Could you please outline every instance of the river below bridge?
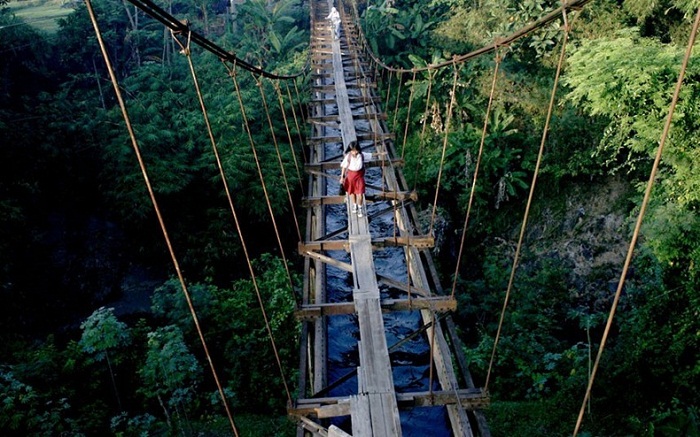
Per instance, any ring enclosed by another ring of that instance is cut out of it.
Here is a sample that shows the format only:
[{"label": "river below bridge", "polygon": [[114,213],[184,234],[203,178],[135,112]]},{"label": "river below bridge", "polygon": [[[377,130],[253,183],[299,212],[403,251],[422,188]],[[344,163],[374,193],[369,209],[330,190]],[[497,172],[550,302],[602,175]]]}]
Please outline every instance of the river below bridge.
[{"label": "river below bridge", "polygon": [[[420,329],[422,324],[420,311],[396,311],[383,314],[387,344],[389,348],[396,393],[428,391],[430,382],[430,346],[425,332],[416,336],[392,350],[393,346]],[[328,383],[332,384],[346,375],[355,371],[359,365],[358,341],[360,337],[358,321],[356,315],[338,315],[328,318]],[[399,410],[403,436],[452,436],[446,407],[421,407]],[[376,273],[403,283],[407,282],[407,265],[404,248],[390,247],[373,251]],[[351,302],[353,298],[353,281],[352,274],[327,264],[327,302]],[[389,213],[373,217],[373,213],[391,206],[389,202],[366,203],[370,234],[374,238],[394,235],[393,215]],[[326,229],[329,233],[339,229],[347,229],[347,214],[345,204],[326,206]],[[329,396],[346,396],[358,393],[357,372],[352,377],[329,392]],[[367,168],[366,181],[368,185],[382,187],[382,168]],[[381,299],[406,298],[406,293],[380,284]],[[338,156],[342,154],[342,144],[328,144],[325,149],[326,156]],[[350,416],[334,419],[334,424],[351,433]],[[344,251],[331,251],[330,256],[340,261],[350,263],[350,254]],[[337,193],[339,189],[337,180],[328,180],[327,193]],[[439,383],[434,375],[433,390],[440,390]],[[372,151],[370,144],[361,142],[364,151]],[[339,176],[340,170],[328,171]],[[340,238],[348,239],[347,231]],[[368,187],[367,194],[372,194],[373,190]]]}]

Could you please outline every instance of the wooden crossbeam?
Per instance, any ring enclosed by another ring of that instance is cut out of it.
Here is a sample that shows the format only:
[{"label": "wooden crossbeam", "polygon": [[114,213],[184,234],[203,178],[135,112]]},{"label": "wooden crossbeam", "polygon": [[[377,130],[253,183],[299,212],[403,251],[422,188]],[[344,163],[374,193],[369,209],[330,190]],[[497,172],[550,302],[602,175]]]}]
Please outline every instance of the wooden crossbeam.
[{"label": "wooden crossbeam", "polygon": [[[317,163],[308,163],[304,165],[306,171],[316,170],[339,169],[341,162],[340,160],[330,160],[326,161]],[[402,158],[388,159],[378,158],[380,159],[374,159],[364,162],[365,167],[369,168],[376,167],[380,167],[383,165],[389,165],[389,161],[393,165],[397,166],[401,166],[404,164],[404,160]]]},{"label": "wooden crossbeam", "polygon": [[404,292],[408,293],[410,291],[410,293],[426,297],[430,296],[431,294],[429,291],[422,288],[411,285],[410,290],[408,286],[405,282],[397,281],[391,278],[380,275],[378,275],[378,282]]},{"label": "wooden crossbeam", "polygon": [[[376,133],[369,134],[357,135],[357,139],[360,141],[374,140],[383,141],[388,139],[393,140],[395,139],[395,135],[392,133],[384,133],[380,134]],[[339,136],[325,136],[323,137],[313,137],[308,139],[310,144],[319,144],[331,142],[341,142],[342,138]]]},{"label": "wooden crossbeam", "polygon": [[[388,116],[384,113],[365,113],[352,116],[355,119],[366,119],[375,120],[373,119],[386,120]],[[333,121],[338,122],[338,116],[334,114],[333,115],[317,116],[309,118],[308,121],[311,123],[319,124],[319,122],[326,122]]]},{"label": "wooden crossbeam", "polygon": [[[375,238],[371,241],[374,249],[389,247],[400,247],[409,246],[420,248],[430,248],[434,247],[434,237],[429,235],[424,236],[402,236]],[[298,251],[302,254],[307,251],[340,250],[347,250],[349,243],[347,240],[316,240],[318,241],[300,242],[298,246]]]},{"label": "wooden crossbeam", "polygon": [[[456,311],[457,301],[449,296],[434,296],[436,297],[407,299],[385,299],[381,301],[381,308],[383,312],[402,311],[429,309],[438,312]],[[325,316],[354,314],[356,310],[354,302],[342,302],[338,303],[329,303],[302,305],[301,309],[295,311],[296,318],[300,320],[308,320]]]},{"label": "wooden crossbeam", "polygon": [[344,271],[353,273],[353,268],[352,264],[337,260],[334,259],[326,255],[311,251],[307,251],[301,254],[314,259],[319,260],[327,264],[338,268]]},{"label": "wooden crossbeam", "polygon": [[[450,391],[395,393],[399,407],[431,406],[460,405],[465,409],[470,410],[488,408],[490,404],[490,396],[478,387],[473,389],[461,389]],[[325,398],[298,399],[294,407],[288,408],[288,414],[295,416],[315,416],[321,418],[336,417],[334,413],[341,416],[350,414],[350,409],[345,406],[348,401],[348,397],[329,397]]]},{"label": "wooden crossbeam", "polygon": [[[365,97],[359,96],[349,96],[348,98],[350,103],[364,103],[365,100],[372,102],[380,102],[384,101],[379,97],[375,96],[369,96]],[[310,101],[310,104],[318,104],[323,105],[336,103],[336,98],[315,98]]]},{"label": "wooden crossbeam", "polygon": [[[404,201],[417,201],[417,194],[414,190],[409,192],[385,192],[369,194],[365,194],[365,199],[369,201],[387,201],[391,200]],[[320,205],[328,205],[341,204],[345,202],[345,196],[335,195],[337,196],[328,196],[306,197],[301,200],[302,207],[312,207]]]}]

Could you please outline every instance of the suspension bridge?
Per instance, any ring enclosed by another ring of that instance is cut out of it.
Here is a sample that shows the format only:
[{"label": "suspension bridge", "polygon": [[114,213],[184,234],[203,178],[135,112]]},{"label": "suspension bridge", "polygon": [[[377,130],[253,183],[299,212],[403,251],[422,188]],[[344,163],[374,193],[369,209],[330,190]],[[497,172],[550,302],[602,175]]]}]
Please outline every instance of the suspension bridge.
[{"label": "suspension bridge", "polygon": [[[340,416],[351,416],[352,436],[401,436],[401,409],[444,406],[454,435],[488,435],[488,428],[479,409],[487,405],[489,397],[473,385],[471,376],[459,352],[461,345],[452,326],[437,316],[457,307],[454,297],[439,295],[441,290],[429,251],[434,239],[422,232],[413,202],[416,196],[407,186],[391,134],[383,122],[386,118],[379,105],[371,72],[359,46],[357,29],[343,10],[341,38],[335,38],[326,19],[332,5],[327,1],[312,2],[312,30],[311,65],[313,79],[312,92],[313,98],[309,113],[311,127],[310,158],[305,168],[308,174],[306,240],[299,245],[300,253],[306,257],[302,305],[298,313],[304,324],[302,337],[300,395],[288,412],[300,418],[302,427],[313,434],[346,435],[334,425],[327,431],[322,420]],[[433,391],[431,382],[423,391],[397,393],[393,379],[393,366],[382,314],[391,311],[419,313],[423,325],[413,335],[422,335],[430,344],[430,357],[440,389]],[[327,394],[344,379],[329,380],[327,367],[329,320],[342,314],[355,314],[357,323],[359,366],[349,374],[357,377],[356,391],[349,395],[335,397]],[[364,151],[371,151],[384,158],[366,163],[379,175],[380,186],[370,185],[367,197],[372,203],[369,216],[354,215],[346,198],[338,195],[337,182],[339,166],[344,146],[358,140]],[[400,247],[405,255],[406,282],[377,274],[373,254],[387,247]],[[351,273],[352,279],[351,301],[330,301],[335,292],[325,279],[328,266]],[[327,207],[334,204],[341,204],[348,220],[338,230],[327,225]],[[390,215],[395,226],[384,228],[384,235],[369,224],[383,215]],[[405,297],[397,299],[382,299],[379,284],[402,291]],[[341,261],[329,254],[339,251],[349,251],[350,262]],[[459,387],[458,380],[467,382],[463,388]],[[462,364],[454,370],[453,361]]]},{"label": "suspension bridge", "polygon": [[[400,75],[420,71],[389,68],[370,53],[358,24],[355,4],[335,4],[330,0],[311,1],[310,77],[311,85],[307,121],[310,127],[304,167],[307,180],[302,204],[306,212],[306,229],[297,249],[305,259],[303,288],[296,314],[302,325],[301,333],[298,393],[293,400],[288,388],[288,414],[298,422],[298,435],[343,436],[399,436],[411,426],[412,412],[423,409],[431,410],[427,417],[445,417],[446,434],[458,436],[490,436],[483,410],[489,406],[488,386],[491,368],[483,388],[475,386],[462,351],[463,347],[449,313],[457,308],[453,285],[451,294],[442,288],[430,251],[434,244],[433,229],[424,229],[415,206],[417,195],[408,185],[403,173],[404,159],[395,146],[395,133],[390,132],[375,81],[377,65]],[[486,53],[495,52],[494,90],[500,59],[498,49],[557,19],[563,19],[565,32],[550,105],[522,229],[525,229],[565,49],[568,32],[567,12],[582,8],[589,0],[567,2],[530,25],[481,49],[426,68],[436,69],[457,64]],[[347,197],[338,193],[340,163],[346,146],[355,141],[378,157],[365,163],[368,172],[367,215],[354,215]],[[187,43],[178,42],[187,56],[192,41],[234,65],[229,71],[235,82],[235,67],[272,80],[286,80],[294,77],[276,75],[244,62],[199,35],[148,0],[128,0],[168,27],[175,35],[186,36]],[[393,355],[408,341],[426,342],[428,351],[428,375],[411,386],[397,386],[395,379],[406,364]],[[355,340],[342,366],[338,366],[329,345],[342,328]],[[399,336],[385,330],[389,317],[412,317],[420,323]],[[336,37],[326,17],[333,6],[339,6],[342,22],[340,35]],[[385,251],[400,253],[401,262],[392,264],[390,272],[378,266]],[[236,428],[211,359],[210,366],[235,434]],[[138,156],[138,148],[113,72],[112,78]],[[504,303],[505,311],[523,238],[522,230]],[[170,251],[185,295],[189,295],[175,255]],[[112,71],[94,17],[91,13],[107,65]],[[628,256],[629,261],[643,214],[642,210]],[[347,281],[330,280],[339,272],[346,274]],[[451,104],[447,111],[445,131],[449,131]],[[624,270],[616,295],[617,301],[626,275]],[[433,206],[437,203],[440,181],[438,176]],[[157,204],[146,176],[146,182],[157,212]],[[226,186],[234,220],[237,215]],[[209,135],[216,154],[216,142],[210,130]],[[466,232],[471,199],[463,227]],[[169,236],[158,213],[166,241]],[[589,397],[595,369],[586,392]],[[442,159],[448,142],[445,136]],[[204,350],[207,344],[199,331]],[[147,171],[139,158],[145,177]]]}]

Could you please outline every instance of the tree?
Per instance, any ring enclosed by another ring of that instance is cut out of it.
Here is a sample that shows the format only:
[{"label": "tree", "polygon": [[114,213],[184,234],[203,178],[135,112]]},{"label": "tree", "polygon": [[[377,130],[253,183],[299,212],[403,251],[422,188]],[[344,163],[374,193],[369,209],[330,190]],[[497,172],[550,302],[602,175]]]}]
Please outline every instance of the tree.
[{"label": "tree", "polygon": [[119,321],[114,314],[114,308],[101,307],[92,314],[86,321],[81,324],[81,328],[83,332],[80,342],[83,351],[90,355],[98,362],[106,361],[108,368],[119,409],[122,410],[121,400],[119,394],[116,383],[114,371],[110,357],[110,351],[116,351],[122,347],[128,345],[131,341],[129,330],[125,323]]},{"label": "tree", "polygon": [[175,326],[169,325],[148,333],[148,348],[145,365],[138,372],[143,381],[144,385],[139,391],[147,398],[156,398],[163,411],[171,431],[174,425],[171,418],[171,411],[175,411],[181,420],[188,418],[187,411],[192,408],[191,403],[195,400],[197,387],[202,375],[202,370],[195,357],[190,353],[180,330]]}]

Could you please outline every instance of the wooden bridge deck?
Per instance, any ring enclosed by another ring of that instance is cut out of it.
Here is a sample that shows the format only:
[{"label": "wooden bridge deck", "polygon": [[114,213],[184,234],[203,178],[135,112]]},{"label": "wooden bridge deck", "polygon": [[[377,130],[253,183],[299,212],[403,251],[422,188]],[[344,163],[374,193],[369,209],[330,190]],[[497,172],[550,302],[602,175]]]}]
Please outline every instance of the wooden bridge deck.
[{"label": "wooden bridge deck", "polygon": [[[326,0],[312,2],[312,63],[314,87],[309,119],[312,131],[309,162],[306,166],[308,184],[306,241],[298,246],[305,259],[305,271],[303,305],[297,313],[302,322],[302,345],[300,367],[300,396],[288,412],[300,419],[299,435],[349,435],[323,419],[351,415],[352,436],[402,436],[399,408],[445,405],[453,436],[490,435],[479,408],[486,406],[489,398],[474,387],[463,359],[459,353],[461,346],[450,321],[436,319],[436,313],[455,310],[455,300],[436,294],[441,290],[429,251],[434,239],[421,233],[417,213],[411,202],[416,196],[408,190],[389,134],[383,121],[387,117],[377,109],[378,100],[373,93],[374,84],[364,73],[352,24],[344,18],[342,39],[335,39],[325,18],[332,5]],[[440,391],[405,393],[396,392],[382,313],[393,310],[420,311],[424,327],[419,333],[430,341],[436,378],[441,387]],[[366,199],[386,203],[386,207],[361,217],[351,213],[349,204],[345,205],[348,215],[347,228],[328,233],[326,213],[328,205],[345,203],[344,197],[329,193],[329,189],[337,189],[340,156],[325,156],[328,144],[341,148],[357,139],[365,151],[386,152],[388,158],[367,166],[382,166],[382,187],[370,187],[378,192]],[[340,397],[329,397],[327,328],[329,316],[354,313],[359,324],[357,387],[356,394]],[[403,283],[376,274],[373,251],[390,246],[404,247],[408,282]],[[329,302],[325,271],[328,265],[352,273],[353,282],[352,302]],[[391,235],[371,237],[369,222],[377,215],[394,214],[395,229]],[[405,299],[381,299],[379,283],[407,292]],[[466,389],[459,389],[450,346],[458,352],[456,357]],[[341,249],[350,253],[350,263],[333,258],[329,253]],[[362,124],[362,133],[357,126],[359,120]],[[348,239],[337,239],[346,234]]]}]

